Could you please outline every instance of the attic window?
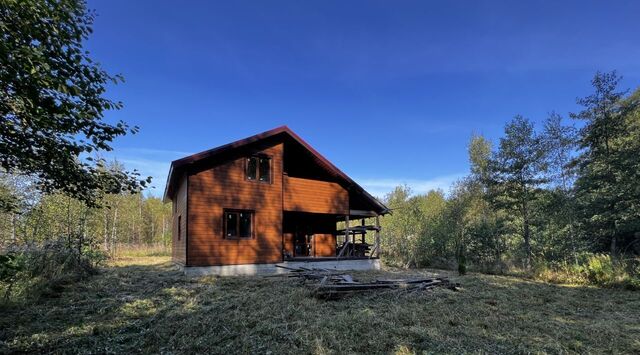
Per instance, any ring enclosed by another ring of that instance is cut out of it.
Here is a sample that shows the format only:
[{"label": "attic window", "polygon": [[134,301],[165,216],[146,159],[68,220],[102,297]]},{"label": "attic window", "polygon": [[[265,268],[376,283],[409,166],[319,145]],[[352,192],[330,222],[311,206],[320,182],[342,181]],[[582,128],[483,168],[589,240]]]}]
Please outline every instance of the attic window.
[{"label": "attic window", "polygon": [[264,182],[269,183],[271,182],[271,160],[269,157],[261,156],[253,156],[248,158],[247,157],[246,168],[246,179],[248,180]]}]

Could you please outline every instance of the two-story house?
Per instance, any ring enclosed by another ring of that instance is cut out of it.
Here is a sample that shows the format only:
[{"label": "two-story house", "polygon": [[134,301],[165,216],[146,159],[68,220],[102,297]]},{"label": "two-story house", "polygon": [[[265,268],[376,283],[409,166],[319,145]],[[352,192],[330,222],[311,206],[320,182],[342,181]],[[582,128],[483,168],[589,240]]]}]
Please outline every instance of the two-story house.
[{"label": "two-story house", "polygon": [[379,268],[380,232],[379,217],[389,212],[388,208],[372,196],[287,127],[283,126],[266,132],[180,159],[172,161],[164,196],[166,201],[172,201],[173,215],[172,260],[188,271],[227,274],[249,274],[276,269],[272,266],[277,263],[320,262],[317,267],[347,268]]}]

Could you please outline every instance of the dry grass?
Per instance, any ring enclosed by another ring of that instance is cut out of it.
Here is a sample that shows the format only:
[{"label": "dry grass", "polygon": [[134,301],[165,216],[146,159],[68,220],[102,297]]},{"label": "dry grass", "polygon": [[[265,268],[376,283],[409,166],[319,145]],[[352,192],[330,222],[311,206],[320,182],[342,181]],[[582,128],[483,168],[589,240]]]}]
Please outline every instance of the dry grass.
[{"label": "dry grass", "polygon": [[171,256],[171,247],[160,243],[158,244],[142,244],[138,245],[134,244],[128,245],[119,245],[114,257],[118,258],[139,257],[144,257],[149,256],[153,257],[166,256]]},{"label": "dry grass", "polygon": [[[604,353],[639,353],[640,348],[640,292],[554,285],[516,278],[475,274],[455,279],[464,286],[461,292],[440,289],[426,293],[379,292],[356,295],[339,301],[324,301],[311,297],[309,290],[294,279],[254,277],[187,279],[173,268],[166,257],[128,257],[114,261],[98,275],[83,283],[68,285],[56,298],[44,298],[29,307],[15,305],[1,310],[3,315],[0,319],[0,352],[111,353],[274,353],[393,353],[406,354],[427,352],[448,353],[480,352],[499,353]],[[407,276],[405,271],[385,271],[377,273],[353,274],[357,277],[366,278],[381,275],[388,277]],[[410,274],[423,274],[427,271],[415,271]]]}]

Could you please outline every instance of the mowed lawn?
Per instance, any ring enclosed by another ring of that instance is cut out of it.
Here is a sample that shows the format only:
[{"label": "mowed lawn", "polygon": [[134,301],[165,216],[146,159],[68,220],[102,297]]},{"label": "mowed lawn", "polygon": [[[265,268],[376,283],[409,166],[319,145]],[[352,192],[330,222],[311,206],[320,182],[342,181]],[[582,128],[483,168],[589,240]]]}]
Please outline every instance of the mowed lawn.
[{"label": "mowed lawn", "polygon": [[[401,291],[374,291],[331,301],[314,298],[308,286],[293,278],[269,277],[185,278],[163,257],[121,259],[86,281],[65,286],[60,293],[41,298],[35,305],[3,308],[0,320],[0,353],[193,353],[198,352],[228,354],[239,353],[401,353],[461,353],[465,352],[520,353],[544,352],[551,353],[640,353],[640,292],[547,284],[510,277],[473,274],[462,277],[450,276],[463,286],[458,292],[445,289],[416,293]],[[351,274],[364,280],[375,277],[393,278],[425,275],[427,271],[387,271]]]}]

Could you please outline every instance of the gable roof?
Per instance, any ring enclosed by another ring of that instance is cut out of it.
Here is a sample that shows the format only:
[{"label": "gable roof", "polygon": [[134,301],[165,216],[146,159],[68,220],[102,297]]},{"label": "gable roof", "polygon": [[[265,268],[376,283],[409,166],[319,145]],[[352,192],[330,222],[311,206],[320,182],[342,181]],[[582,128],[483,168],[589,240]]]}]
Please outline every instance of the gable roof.
[{"label": "gable roof", "polygon": [[379,214],[385,214],[391,212],[388,208],[365,190],[348,176],[318,152],[299,136],[288,127],[285,125],[239,140],[215,148],[207,150],[179,159],[172,161],[168,176],[164,194],[164,200],[166,201],[171,198],[177,180],[188,168],[196,163],[206,160],[216,160],[216,158],[222,158],[225,154],[279,135],[289,138],[307,150],[318,164],[324,168],[333,176],[349,191],[357,194],[370,203],[372,210]]}]

